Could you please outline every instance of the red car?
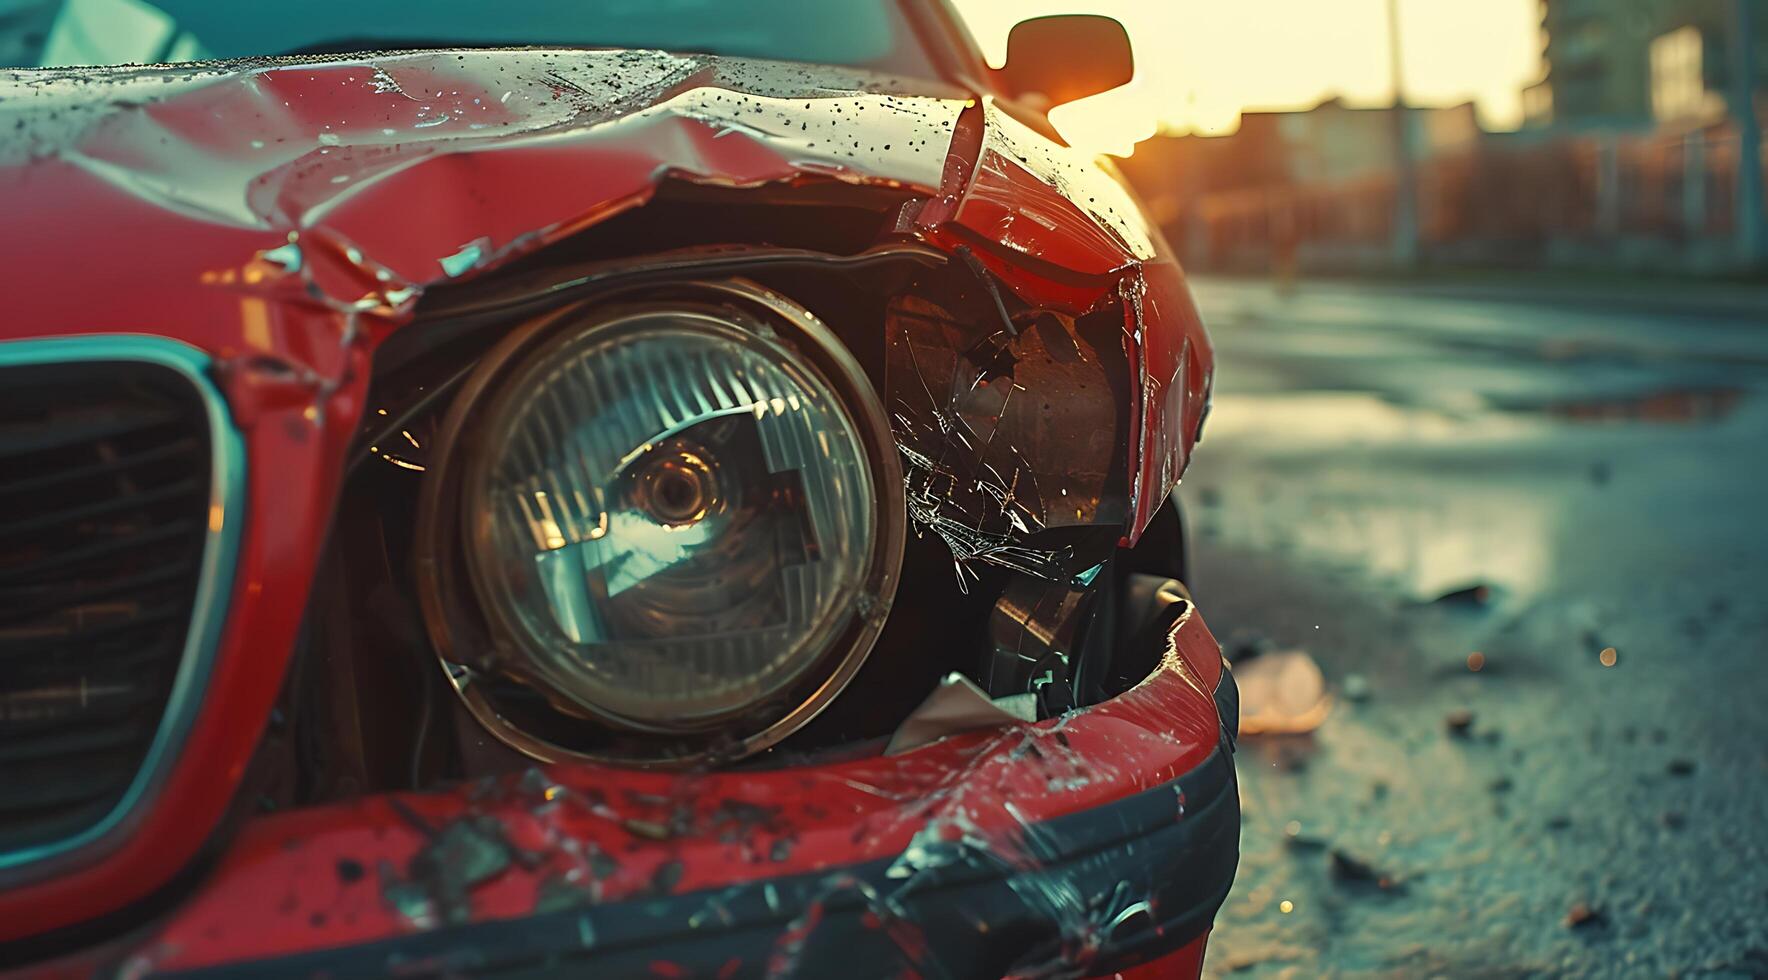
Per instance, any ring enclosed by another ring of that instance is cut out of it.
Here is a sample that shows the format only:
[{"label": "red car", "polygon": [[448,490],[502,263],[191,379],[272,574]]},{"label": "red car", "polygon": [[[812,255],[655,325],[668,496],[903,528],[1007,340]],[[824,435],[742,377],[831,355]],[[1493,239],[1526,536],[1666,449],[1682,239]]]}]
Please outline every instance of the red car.
[{"label": "red car", "polygon": [[1005,70],[990,70],[944,0],[429,3],[416,10],[329,0],[245,8],[212,0],[73,0],[10,13],[0,98],[0,793],[0,966],[40,975],[786,977],[1193,976],[1238,861],[1234,684],[1183,587],[1183,534],[1172,493],[1206,416],[1213,358],[1180,269],[1111,168],[1061,144],[1041,110],[1127,81],[1132,67],[1123,28],[1101,17],[1046,17],[1015,28]]}]

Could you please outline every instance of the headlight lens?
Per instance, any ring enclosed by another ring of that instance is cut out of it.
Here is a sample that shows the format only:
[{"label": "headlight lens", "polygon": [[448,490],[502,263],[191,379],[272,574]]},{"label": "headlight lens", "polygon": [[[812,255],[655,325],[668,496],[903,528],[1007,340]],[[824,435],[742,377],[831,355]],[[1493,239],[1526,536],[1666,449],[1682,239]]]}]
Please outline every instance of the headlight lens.
[{"label": "headlight lens", "polygon": [[[555,332],[505,360],[458,426],[467,436],[450,453],[458,481],[460,558],[508,674],[528,680],[561,708],[632,732],[687,735],[738,725],[738,741],[795,713],[800,725],[845,682],[876,636],[864,623],[889,601],[900,556],[900,487],[882,487],[880,465],[895,463],[876,443],[887,429],[868,385],[859,411],[827,375],[866,382],[835,339],[794,337],[734,310],[683,305],[628,308]],[[843,358],[852,371],[828,370],[806,354]]]}]

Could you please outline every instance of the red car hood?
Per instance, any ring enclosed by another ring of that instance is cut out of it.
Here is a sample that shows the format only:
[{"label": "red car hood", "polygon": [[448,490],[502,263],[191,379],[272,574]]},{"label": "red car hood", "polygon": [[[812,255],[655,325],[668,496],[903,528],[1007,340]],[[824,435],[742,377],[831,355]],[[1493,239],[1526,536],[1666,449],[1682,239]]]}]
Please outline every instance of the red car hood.
[{"label": "red car hood", "polygon": [[[906,94],[904,81],[829,68],[633,51],[475,50],[364,56],[341,60],[15,73],[0,107],[0,199],[28,235],[11,236],[0,252],[8,269],[106,265],[113,291],[219,280],[248,256],[298,239],[349,250],[348,262],[377,274],[384,308],[399,309],[424,285],[497,263],[640,202],[659,181],[670,178],[738,187],[826,179],[939,192],[960,117],[978,102],[953,88],[938,94]],[[1133,226],[1134,206],[1112,182],[1095,178],[1086,188],[1088,221],[1060,221],[1095,253],[1066,256],[1077,272],[1104,273],[1154,255],[1147,233]],[[1077,155],[1024,161],[1059,187],[1092,169]],[[994,238],[1034,256],[1049,245],[1038,232],[1006,226]],[[331,299],[358,305],[365,296],[342,284],[322,283]],[[1051,147],[1035,135],[1021,145],[1000,133],[1015,156]],[[129,302],[121,321],[134,326],[140,302]]]},{"label": "red car hood", "polygon": [[[321,61],[15,73],[0,105],[0,201],[19,231],[0,244],[0,265],[9,279],[65,279],[69,269],[103,270],[103,288],[83,295],[77,314],[61,295],[27,294],[10,332],[79,325],[85,330],[143,329],[142,310],[199,282],[223,306],[292,273],[338,311],[401,320],[424,285],[496,264],[641,202],[667,176],[740,187],[821,177],[936,189],[963,99],[875,95],[883,81],[827,69],[677,56],[660,52],[500,50],[401,54]],[[240,345],[274,351],[274,342],[213,323],[167,328],[206,349]],[[865,135],[857,146],[850,120],[862,116]]]}]

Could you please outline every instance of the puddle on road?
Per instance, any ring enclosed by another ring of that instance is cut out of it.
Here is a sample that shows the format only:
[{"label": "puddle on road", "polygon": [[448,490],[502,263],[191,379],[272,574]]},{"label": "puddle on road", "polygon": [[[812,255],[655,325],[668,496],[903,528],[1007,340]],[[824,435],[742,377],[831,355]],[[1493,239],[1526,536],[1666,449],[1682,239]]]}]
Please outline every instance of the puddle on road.
[{"label": "puddle on road", "polygon": [[[1506,598],[1533,596],[1551,580],[1553,534],[1569,498],[1528,479],[1492,480],[1482,464],[1451,461],[1453,456],[1477,444],[1494,445],[1540,432],[1541,422],[1500,412],[1458,416],[1397,406],[1371,394],[1309,393],[1294,396],[1219,396],[1207,450],[1221,452],[1202,471],[1210,475],[1191,484],[1194,521],[1202,534],[1262,549],[1298,553],[1356,566],[1415,602],[1426,602],[1473,583],[1490,583]],[[1219,506],[1228,495],[1237,498],[1235,506]]]},{"label": "puddle on road", "polygon": [[1521,434],[1529,427],[1524,420],[1486,410],[1487,404],[1475,394],[1439,393],[1442,402],[1453,405],[1454,411],[1425,410],[1370,393],[1346,391],[1299,391],[1279,394],[1217,394],[1208,427],[1208,445],[1238,445],[1263,451],[1311,447],[1321,449],[1377,443],[1423,445],[1459,443],[1476,436],[1482,438]]},{"label": "puddle on road", "polygon": [[[1476,582],[1497,587],[1489,606],[1525,604],[1552,587],[1562,562],[1568,513],[1612,480],[1613,461],[1637,450],[1639,437],[1629,426],[1699,427],[1761,412],[1762,405],[1742,386],[1666,386],[1625,394],[1564,400],[1513,398],[1479,408],[1449,411],[1403,405],[1369,392],[1309,392],[1218,395],[1209,433],[1187,492],[1199,533],[1249,547],[1309,556],[1368,574],[1420,604]],[[1667,430],[1655,439],[1681,439]]]}]

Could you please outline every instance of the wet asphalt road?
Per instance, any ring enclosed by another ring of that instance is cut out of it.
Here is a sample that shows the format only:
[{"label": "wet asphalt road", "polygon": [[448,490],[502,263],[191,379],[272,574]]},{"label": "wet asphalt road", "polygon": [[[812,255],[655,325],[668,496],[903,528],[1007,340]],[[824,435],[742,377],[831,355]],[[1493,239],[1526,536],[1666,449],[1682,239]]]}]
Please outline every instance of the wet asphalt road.
[{"label": "wet asphalt road", "polygon": [[[1218,346],[1218,396],[1208,431],[1183,487],[1194,538],[1194,590],[1206,619],[1234,656],[1261,647],[1308,650],[1334,690],[1332,714],[1313,735],[1243,739],[1239,757],[1245,818],[1241,875],[1219,918],[1207,967],[1211,976],[1768,977],[1768,327],[1768,295],[1726,294],[1638,288],[1487,292],[1475,287],[1304,285],[1285,299],[1263,281],[1201,281],[1196,296]],[[1487,598],[1432,601],[1477,586]]]}]

